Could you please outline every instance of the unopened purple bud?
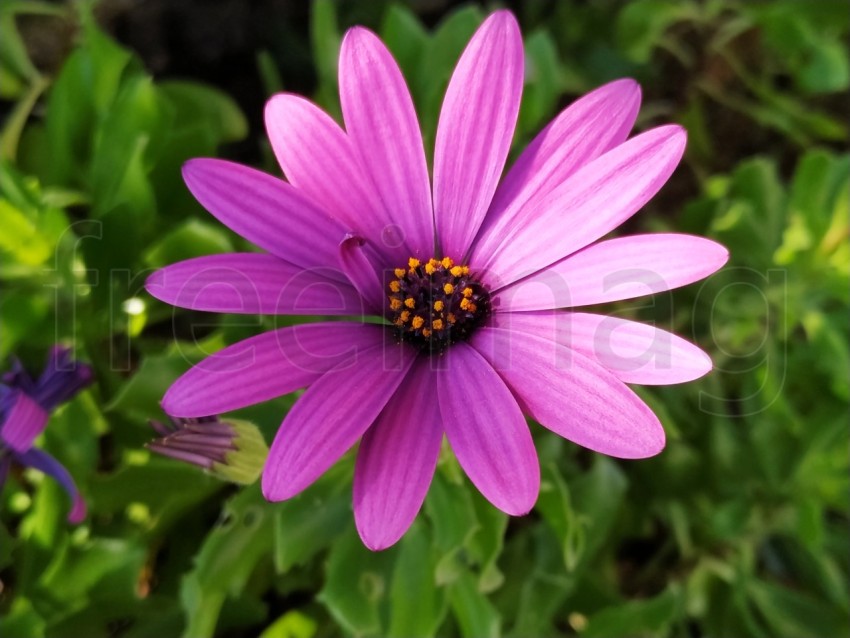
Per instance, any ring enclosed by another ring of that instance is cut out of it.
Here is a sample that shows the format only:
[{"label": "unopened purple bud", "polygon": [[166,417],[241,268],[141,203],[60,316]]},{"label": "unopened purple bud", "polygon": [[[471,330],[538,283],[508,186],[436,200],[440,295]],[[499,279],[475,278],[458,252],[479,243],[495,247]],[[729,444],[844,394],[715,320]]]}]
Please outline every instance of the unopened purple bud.
[{"label": "unopened purple bud", "polygon": [[253,424],[239,420],[219,421],[217,417],[206,417],[199,419],[188,419],[172,418],[169,424],[152,420],[150,425],[160,437],[147,445],[148,449],[161,455],[198,466],[221,478],[239,483],[250,483],[256,480],[262,468],[268,449],[262,436]]}]

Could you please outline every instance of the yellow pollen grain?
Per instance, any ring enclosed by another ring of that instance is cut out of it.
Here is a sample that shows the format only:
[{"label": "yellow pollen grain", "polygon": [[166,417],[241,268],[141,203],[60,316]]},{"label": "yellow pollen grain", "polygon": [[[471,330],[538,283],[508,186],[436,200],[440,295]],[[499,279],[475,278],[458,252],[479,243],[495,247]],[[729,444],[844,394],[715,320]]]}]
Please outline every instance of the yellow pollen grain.
[{"label": "yellow pollen grain", "polygon": [[460,277],[463,272],[463,268],[460,266],[455,266],[450,269],[451,274],[456,277]]},{"label": "yellow pollen grain", "polygon": [[442,311],[444,308],[444,302],[440,300],[439,300],[434,303],[434,310],[438,312]]},{"label": "yellow pollen grain", "polygon": [[446,283],[443,287],[445,294],[449,295],[453,293],[454,291],[454,287],[451,283]]},{"label": "yellow pollen grain", "polygon": [[436,267],[430,262],[426,264],[424,268],[426,273],[430,275],[436,272]]},{"label": "yellow pollen grain", "polygon": [[416,303],[413,297],[407,297],[409,298],[405,299],[404,304],[406,307],[411,309],[415,307]]},{"label": "yellow pollen grain", "polygon": [[410,316],[410,311],[406,310],[405,310],[403,311],[402,311],[399,317],[402,323],[406,323],[409,320]]},{"label": "yellow pollen grain", "polygon": [[401,288],[401,285],[399,281],[393,281],[389,283],[389,287],[392,292],[399,292]]},{"label": "yellow pollen grain", "polygon": [[415,269],[416,268],[420,265],[420,261],[417,259],[412,257],[410,258],[409,259],[408,264],[411,269]]},{"label": "yellow pollen grain", "polygon": [[473,293],[473,289],[470,287],[465,287],[462,292],[462,293],[465,298],[469,298],[471,297]]},{"label": "yellow pollen grain", "polygon": [[430,329],[426,328],[422,330],[422,336],[426,338],[430,337],[432,333],[432,332]]},{"label": "yellow pollen grain", "polygon": [[444,325],[443,321],[441,319],[437,319],[432,322],[432,328],[435,330],[442,330],[444,326]]},{"label": "yellow pollen grain", "polygon": [[467,275],[470,273],[470,270],[468,266],[463,266],[462,269],[462,274]]},{"label": "yellow pollen grain", "polygon": [[403,326],[403,322],[404,323],[401,318],[398,318],[393,321],[394,325],[399,327]]},{"label": "yellow pollen grain", "polygon": [[460,303],[460,308],[464,310],[468,310],[469,306],[472,305],[468,298],[463,298]]},{"label": "yellow pollen grain", "polygon": [[456,317],[453,313],[449,313],[447,316],[447,320],[449,324],[454,324],[456,321]]},{"label": "yellow pollen grain", "polygon": [[415,316],[412,321],[412,325],[414,329],[418,329],[422,327],[423,326],[425,322],[423,318],[419,316]]},{"label": "yellow pollen grain", "polygon": [[453,260],[452,259],[448,257],[444,257],[441,261],[443,268],[448,269],[452,268],[453,264]]},{"label": "yellow pollen grain", "polygon": [[406,274],[406,270],[402,268],[397,268],[393,270],[396,277],[401,278]]},{"label": "yellow pollen grain", "polygon": [[470,303],[467,310],[471,313],[475,313],[477,309],[477,308],[476,304],[472,303]]},{"label": "yellow pollen grain", "polygon": [[391,310],[395,311],[399,310],[402,306],[402,302],[398,299],[396,298],[390,298],[390,306]]}]

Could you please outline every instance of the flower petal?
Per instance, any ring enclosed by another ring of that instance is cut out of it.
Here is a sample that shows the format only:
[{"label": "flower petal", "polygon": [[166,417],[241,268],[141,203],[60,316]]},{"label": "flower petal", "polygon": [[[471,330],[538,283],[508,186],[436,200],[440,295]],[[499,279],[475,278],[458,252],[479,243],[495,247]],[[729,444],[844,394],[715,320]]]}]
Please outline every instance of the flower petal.
[{"label": "flower petal", "polygon": [[360,350],[317,380],[295,404],[281,425],[274,439],[262,477],[262,492],[269,501],[278,501],[293,497],[307,487],[340,458],[374,422],[405,377],[416,356],[415,350],[404,345],[385,342],[372,348]]},{"label": "flower petal", "polygon": [[620,458],[643,458],[657,454],[663,449],[665,440],[664,430],[657,418],[636,394],[602,366],[581,354],[547,339],[518,331],[483,327],[472,336],[471,343],[492,365],[519,398],[526,412],[541,424],[566,439],[597,452]]},{"label": "flower petal", "polygon": [[367,246],[361,237],[354,235],[347,235],[340,244],[339,251],[339,257],[341,268],[360,295],[367,303],[372,314],[382,315],[386,304],[381,275],[367,256]]},{"label": "flower petal", "polygon": [[358,531],[366,546],[373,550],[385,549],[397,542],[410,526],[421,508],[433,476],[439,456],[443,432],[440,411],[428,358],[420,358],[412,367],[405,382],[396,391],[372,427],[365,432],[358,451],[353,486],[353,500],[355,519]]},{"label": "flower petal", "polygon": [[515,398],[500,377],[478,352],[465,343],[461,342],[454,345],[445,355],[446,366],[436,372],[440,408],[447,437],[460,464],[475,486],[494,506],[511,515],[527,514],[533,506],[539,490],[540,476],[539,464],[529,429]]},{"label": "flower petal", "polygon": [[572,307],[615,301],[653,294],[686,285],[704,278],[721,268],[728,259],[729,253],[724,246],[707,239],[687,234],[660,234],[636,235],[604,241],[590,246],[528,277],[506,287],[494,295],[494,304],[502,310],[519,311]]},{"label": "flower petal", "polygon": [[[282,259],[306,269],[326,267],[336,263],[337,245],[345,233],[343,226],[292,186],[279,179],[251,168],[227,161],[214,159],[195,159],[184,163],[183,170],[184,180],[195,198],[220,221],[249,241]],[[340,273],[333,278],[344,280],[344,276]]]},{"label": "flower petal", "polygon": [[172,416],[191,418],[219,414],[272,399],[309,385],[320,378],[325,372],[363,350],[384,342],[384,330],[381,326],[343,322],[330,322],[298,325],[267,332],[239,342],[223,349],[208,357],[193,367],[173,383],[164,396],[162,403],[164,411]]},{"label": "flower petal", "polygon": [[35,438],[41,434],[47,423],[49,415],[40,405],[21,390],[14,390],[4,397],[5,418],[0,429],[0,443],[16,452],[24,452],[30,448]]},{"label": "flower petal", "polygon": [[152,296],[171,305],[205,311],[245,314],[346,315],[362,314],[363,301],[353,286],[333,279],[330,275],[333,269],[327,268],[307,270],[268,254],[250,253],[205,256],[187,260],[162,268],[148,277],[145,287]]},{"label": "flower petal", "polygon": [[459,259],[465,256],[484,218],[497,186],[509,152],[517,118],[522,91],[524,64],[521,33],[514,17],[507,11],[497,11],[488,18],[472,37],[456,67],[446,92],[437,128],[434,161],[434,206],[438,237],[443,253]]},{"label": "flower petal", "polygon": [[28,393],[33,400],[46,411],[50,412],[60,405],[70,400],[94,381],[94,373],[91,366],[74,359],[72,348],[60,345],[54,345],[51,349],[44,369],[32,391]]},{"label": "flower petal", "polygon": [[340,99],[347,132],[361,160],[361,165],[371,188],[377,192],[383,204],[382,217],[383,228],[380,237],[369,237],[386,249],[394,249],[401,264],[409,254],[429,257],[433,251],[434,237],[430,187],[423,143],[412,99],[398,66],[388,50],[375,34],[361,27],[354,27],[346,33],[341,46],[339,66]]},{"label": "flower petal", "polygon": [[549,340],[576,351],[602,365],[623,382],[647,385],[665,385],[691,381],[708,373],[712,368],[711,359],[701,349],[672,333],[641,323],[603,315],[557,311],[501,313],[493,317],[491,323],[493,327],[526,333]]},{"label": "flower petal", "polygon": [[274,96],[267,102],[265,112],[266,129],[275,155],[289,182],[342,223],[349,230],[353,230],[373,239],[379,247],[384,224],[379,213],[383,206],[377,192],[369,185],[351,141],[339,125],[326,113],[310,101],[298,95],[282,93]]},{"label": "flower petal", "polygon": [[17,459],[22,465],[34,468],[54,478],[68,494],[72,502],[72,507],[68,515],[68,521],[75,524],[80,522],[85,518],[87,509],[86,504],[67,469],[52,456],[41,450],[33,448],[25,452],[17,455]]},{"label": "flower petal", "polygon": [[491,288],[499,288],[548,266],[584,247],[618,226],[643,206],[665,183],[681,158],[687,136],[681,127],[672,125],[655,128],[629,140],[581,168],[546,196],[529,203],[514,219],[511,226],[504,229],[500,246],[487,246],[487,254],[478,252],[483,248],[477,245],[471,262],[488,277]]},{"label": "flower petal", "polygon": [[633,79],[622,79],[607,84],[578,99],[568,107],[544,129],[537,136],[519,157],[497,189],[476,243],[476,254],[488,256],[494,246],[498,246],[505,228],[509,228],[525,206],[548,195],[579,168],[626,140],[634,124],[640,106],[640,87]]}]

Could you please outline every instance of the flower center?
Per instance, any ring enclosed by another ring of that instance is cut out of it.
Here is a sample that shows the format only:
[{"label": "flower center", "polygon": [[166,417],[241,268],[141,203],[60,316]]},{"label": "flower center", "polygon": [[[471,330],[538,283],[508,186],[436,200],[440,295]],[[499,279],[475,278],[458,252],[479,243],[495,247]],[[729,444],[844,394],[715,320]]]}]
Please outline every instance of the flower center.
[{"label": "flower center", "polygon": [[424,263],[414,257],[409,259],[407,268],[396,268],[394,272],[395,278],[389,284],[389,308],[398,339],[420,347],[424,351],[438,354],[444,352],[452,343],[468,339],[474,329],[485,321],[490,312],[490,295],[484,286],[475,279],[467,265],[456,265],[448,256],[440,260],[431,259]]}]

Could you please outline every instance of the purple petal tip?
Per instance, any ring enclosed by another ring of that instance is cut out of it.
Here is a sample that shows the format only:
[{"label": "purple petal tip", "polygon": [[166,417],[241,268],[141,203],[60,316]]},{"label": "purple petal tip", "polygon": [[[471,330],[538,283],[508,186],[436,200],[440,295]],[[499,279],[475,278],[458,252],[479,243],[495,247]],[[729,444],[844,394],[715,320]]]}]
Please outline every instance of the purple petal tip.
[{"label": "purple petal tip", "polygon": [[86,518],[87,512],[87,507],[85,501],[81,496],[78,495],[74,500],[73,505],[67,517],[68,522],[75,524],[82,522]]}]

